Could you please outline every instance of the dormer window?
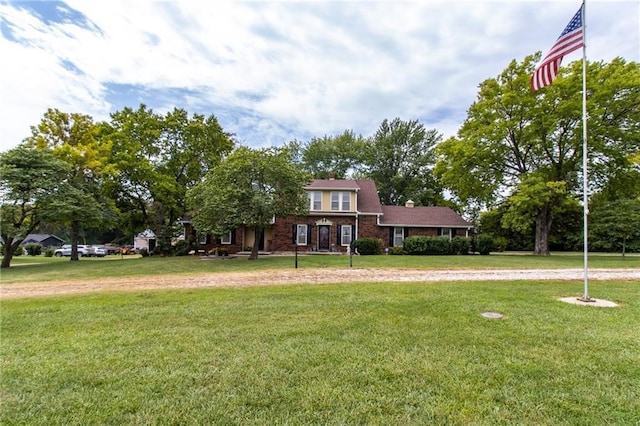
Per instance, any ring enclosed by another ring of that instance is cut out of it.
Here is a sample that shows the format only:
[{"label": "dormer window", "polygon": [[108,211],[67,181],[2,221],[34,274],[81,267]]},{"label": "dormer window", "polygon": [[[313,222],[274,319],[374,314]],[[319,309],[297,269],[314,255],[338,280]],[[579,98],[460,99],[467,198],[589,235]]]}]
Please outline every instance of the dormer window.
[{"label": "dormer window", "polygon": [[350,192],[331,192],[331,211],[350,211],[351,209],[350,205],[351,197]]},{"label": "dormer window", "polygon": [[313,191],[308,193],[309,194],[310,204],[310,210],[313,211],[318,211],[322,210],[322,192],[318,191]]}]

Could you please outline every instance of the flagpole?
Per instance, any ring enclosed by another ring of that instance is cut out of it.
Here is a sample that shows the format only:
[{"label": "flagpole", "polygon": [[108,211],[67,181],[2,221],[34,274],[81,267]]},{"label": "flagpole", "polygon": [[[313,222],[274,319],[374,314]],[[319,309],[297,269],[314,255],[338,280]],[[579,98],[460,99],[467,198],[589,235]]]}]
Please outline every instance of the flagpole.
[{"label": "flagpole", "polygon": [[583,64],[582,68],[583,72],[582,81],[583,85],[582,90],[583,140],[583,227],[584,239],[583,243],[584,263],[584,293],[580,300],[586,302],[595,301],[589,297],[588,288],[588,158],[587,151],[588,147],[587,140],[587,101],[586,82],[587,70],[586,41],[586,0],[583,0],[582,7],[583,41]]}]

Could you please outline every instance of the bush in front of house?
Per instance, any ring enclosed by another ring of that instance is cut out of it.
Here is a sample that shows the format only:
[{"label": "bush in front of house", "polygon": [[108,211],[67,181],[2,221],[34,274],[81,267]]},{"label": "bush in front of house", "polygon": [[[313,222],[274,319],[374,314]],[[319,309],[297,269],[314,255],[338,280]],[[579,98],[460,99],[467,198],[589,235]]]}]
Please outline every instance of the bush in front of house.
[{"label": "bush in front of house", "polygon": [[451,241],[446,237],[412,236],[414,237],[409,237],[404,240],[404,249],[407,254],[412,255],[448,255],[452,253]]},{"label": "bush in front of house", "polygon": [[493,239],[490,235],[482,234],[476,238],[476,248],[480,255],[489,255],[493,248],[494,243]]},{"label": "bush in front of house", "polygon": [[25,245],[24,248],[27,254],[31,256],[37,256],[42,254],[42,245],[34,243],[30,243]]},{"label": "bush in front of house", "polygon": [[389,250],[388,254],[391,255],[406,255],[406,252],[403,247],[390,247]]},{"label": "bush in front of house", "polygon": [[382,241],[378,239],[370,237],[363,237],[353,241],[353,249],[357,251],[358,254],[363,255],[378,255],[382,254]]},{"label": "bush in front of house", "polygon": [[47,247],[44,251],[44,256],[47,257],[53,257],[55,252],[55,248],[51,247]]},{"label": "bush in front of house", "polygon": [[466,255],[470,253],[471,243],[470,239],[462,237],[455,237],[451,239],[451,253],[458,255]]},{"label": "bush in front of house", "polygon": [[179,240],[175,245],[174,250],[174,254],[177,256],[187,256],[193,250],[194,250],[193,246],[189,241],[185,240]]}]

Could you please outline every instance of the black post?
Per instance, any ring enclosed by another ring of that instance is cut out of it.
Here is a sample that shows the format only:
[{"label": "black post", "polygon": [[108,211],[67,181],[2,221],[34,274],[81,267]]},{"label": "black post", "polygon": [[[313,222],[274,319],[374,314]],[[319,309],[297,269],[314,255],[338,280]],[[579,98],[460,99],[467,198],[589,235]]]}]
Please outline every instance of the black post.
[{"label": "black post", "polygon": [[297,270],[298,266],[298,245],[296,241],[295,246],[295,267]]}]

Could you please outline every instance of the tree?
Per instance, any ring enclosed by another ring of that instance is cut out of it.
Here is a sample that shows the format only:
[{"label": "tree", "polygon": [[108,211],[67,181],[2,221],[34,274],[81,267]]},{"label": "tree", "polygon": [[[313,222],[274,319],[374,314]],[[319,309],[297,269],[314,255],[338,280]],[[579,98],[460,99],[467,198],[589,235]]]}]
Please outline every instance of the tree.
[{"label": "tree", "polygon": [[215,116],[189,115],[185,110],[176,108],[162,117],[143,105],[136,110],[128,108],[112,114],[109,126],[109,137],[113,144],[113,154],[112,161],[120,172],[117,181],[110,183],[110,192],[125,215],[124,224],[131,234],[149,228],[159,237],[159,245],[169,246],[176,220],[186,213],[186,192],[201,181],[210,169],[220,162],[221,158],[232,150],[234,145],[232,135],[223,131]]},{"label": "tree", "polygon": [[0,234],[3,244],[3,257],[0,268],[9,268],[15,251],[28,234],[32,233],[38,226],[41,220],[41,210],[46,209],[49,200],[56,197],[56,188],[61,178],[67,175],[67,164],[57,159],[49,150],[40,150],[21,145],[0,155],[0,194],[2,198],[0,202]]},{"label": "tree", "polygon": [[361,168],[363,160],[363,153],[366,147],[366,140],[360,135],[355,135],[353,131],[349,130],[345,130],[342,134],[335,136],[325,136],[321,138],[314,138],[306,144],[300,146],[301,167],[312,175],[315,179],[327,179],[331,174],[337,179],[345,179],[352,175],[356,171]]},{"label": "tree", "polygon": [[[496,78],[489,79],[481,83],[477,99],[468,110],[468,116],[456,136],[447,140],[438,146],[435,172],[445,186],[460,200],[466,203],[490,206],[501,203],[507,198],[516,195],[519,204],[524,205],[523,197],[529,198],[528,205],[531,209],[514,210],[523,222],[535,220],[535,254],[549,255],[548,238],[555,216],[568,197],[579,197],[581,192],[582,156],[582,81],[581,62],[576,62],[567,68],[562,68],[554,83],[536,92],[530,91],[530,78],[540,57],[539,53],[518,64],[515,60]],[[590,184],[593,189],[605,186],[612,176],[623,174],[631,167],[631,153],[637,151],[640,139],[640,71],[637,63],[627,63],[618,58],[609,64],[591,63],[588,67]],[[550,188],[565,188],[551,196]],[[532,178],[543,184],[528,185]],[[513,215],[510,223],[516,223]]]},{"label": "tree", "polygon": [[103,177],[114,171],[107,161],[110,154],[111,145],[98,137],[99,127],[95,125],[90,116],[77,113],[65,113],[55,109],[48,109],[39,125],[32,127],[32,135],[24,141],[31,147],[42,150],[51,150],[54,156],[68,164],[68,174],[58,177],[57,196],[52,198],[47,210],[42,217],[50,222],[69,225],[71,230],[72,261],[78,261],[77,247],[80,231],[83,226],[92,227],[106,226],[114,217],[112,206],[102,191]]},{"label": "tree", "polygon": [[386,205],[400,205],[411,199],[418,205],[433,205],[442,198],[439,186],[433,177],[432,168],[435,163],[434,147],[441,141],[442,136],[435,130],[426,130],[422,124],[415,120],[405,121],[396,118],[391,121],[384,119],[374,136],[369,139],[364,161],[365,165],[363,175],[375,181],[379,193],[381,204]]},{"label": "tree", "polygon": [[[253,227],[257,242],[264,228],[271,224],[274,217],[305,214],[308,210],[309,202],[303,187],[311,178],[290,162],[290,153],[282,149],[271,148],[256,150],[245,147],[239,147],[207,174],[206,179],[187,193],[194,212],[192,224],[199,231],[220,235],[241,226]],[[249,260],[258,258],[258,244],[254,244]]]},{"label": "tree", "polygon": [[640,237],[640,199],[620,199],[615,201],[604,203],[594,210],[591,215],[592,221],[590,228],[595,237],[603,241],[609,242],[613,248],[620,247],[624,259],[627,247],[627,243],[630,239]]}]

